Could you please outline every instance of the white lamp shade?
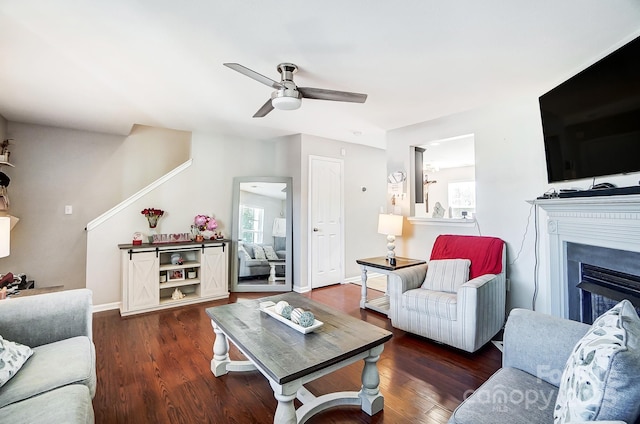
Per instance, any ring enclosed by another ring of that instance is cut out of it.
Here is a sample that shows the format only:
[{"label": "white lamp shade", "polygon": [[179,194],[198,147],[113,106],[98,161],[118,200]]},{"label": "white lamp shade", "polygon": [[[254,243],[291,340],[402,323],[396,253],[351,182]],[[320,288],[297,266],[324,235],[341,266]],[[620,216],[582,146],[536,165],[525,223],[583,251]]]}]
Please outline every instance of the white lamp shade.
[{"label": "white lamp shade", "polygon": [[378,233],[388,235],[402,235],[403,215],[380,214],[378,224]]},{"label": "white lamp shade", "polygon": [[10,252],[10,239],[11,221],[10,217],[6,216],[7,217],[0,217],[0,257],[4,257],[9,256]]},{"label": "white lamp shade", "polygon": [[284,218],[275,218],[274,221],[273,225],[272,236],[277,237],[286,237],[286,219]]}]

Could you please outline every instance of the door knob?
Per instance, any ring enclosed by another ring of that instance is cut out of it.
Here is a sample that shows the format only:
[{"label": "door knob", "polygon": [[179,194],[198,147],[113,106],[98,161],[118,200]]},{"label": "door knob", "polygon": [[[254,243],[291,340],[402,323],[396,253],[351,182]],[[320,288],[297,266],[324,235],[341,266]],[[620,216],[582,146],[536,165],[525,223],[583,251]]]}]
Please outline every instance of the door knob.
[{"label": "door knob", "polygon": [[320,230],[318,228],[314,227],[313,230],[314,232],[318,232]]}]

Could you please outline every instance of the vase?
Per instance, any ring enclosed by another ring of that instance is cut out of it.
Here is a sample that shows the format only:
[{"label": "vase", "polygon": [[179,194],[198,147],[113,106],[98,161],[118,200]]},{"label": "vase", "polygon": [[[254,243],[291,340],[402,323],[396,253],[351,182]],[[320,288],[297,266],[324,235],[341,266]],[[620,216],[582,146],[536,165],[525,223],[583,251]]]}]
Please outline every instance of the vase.
[{"label": "vase", "polygon": [[149,225],[150,228],[156,228],[158,221],[158,220],[160,216],[158,215],[146,215]]},{"label": "vase", "polygon": [[157,227],[150,227],[148,237],[149,243],[153,243],[154,241],[154,236],[156,236],[158,234],[156,228]]},{"label": "vase", "polygon": [[204,230],[206,231],[201,231],[201,235],[203,236],[205,240],[209,240],[214,236],[214,232],[209,230]]},{"label": "vase", "polygon": [[200,235],[200,232],[196,225],[191,225],[191,238],[192,240],[196,240],[198,235]]}]

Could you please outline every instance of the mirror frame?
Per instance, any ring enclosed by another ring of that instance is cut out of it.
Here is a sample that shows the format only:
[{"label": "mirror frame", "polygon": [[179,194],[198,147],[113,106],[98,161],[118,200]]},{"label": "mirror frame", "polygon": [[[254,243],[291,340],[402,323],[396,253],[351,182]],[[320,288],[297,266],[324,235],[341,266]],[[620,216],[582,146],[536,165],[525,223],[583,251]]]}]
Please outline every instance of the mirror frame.
[{"label": "mirror frame", "polygon": [[[292,249],[293,227],[292,223],[293,211],[292,187],[293,181],[292,177],[233,177],[232,214],[231,267],[232,272],[231,279],[231,292],[280,292],[292,290]],[[256,284],[246,283],[239,284],[238,272],[239,272],[238,248],[239,238],[239,215],[240,187],[241,183],[248,183],[250,182],[281,183],[286,183],[286,200],[285,204],[286,222],[286,239],[285,244],[286,248],[285,269],[285,284]]]}]

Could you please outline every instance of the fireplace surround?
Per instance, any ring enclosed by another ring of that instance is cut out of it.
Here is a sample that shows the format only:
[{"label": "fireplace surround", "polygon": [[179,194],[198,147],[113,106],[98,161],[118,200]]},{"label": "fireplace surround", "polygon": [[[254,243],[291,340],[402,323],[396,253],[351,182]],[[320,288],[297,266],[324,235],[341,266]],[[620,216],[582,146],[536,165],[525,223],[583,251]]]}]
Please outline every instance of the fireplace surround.
[{"label": "fireplace surround", "polygon": [[592,265],[630,274],[640,275],[640,218],[640,195],[627,195],[625,196],[606,196],[600,197],[539,199],[531,202],[547,212],[547,223],[549,263],[549,290],[551,314],[560,317],[581,320],[574,310],[576,299],[573,289],[579,282],[580,271],[575,271],[575,263],[586,262],[581,257],[582,253],[589,251],[596,256]]}]

